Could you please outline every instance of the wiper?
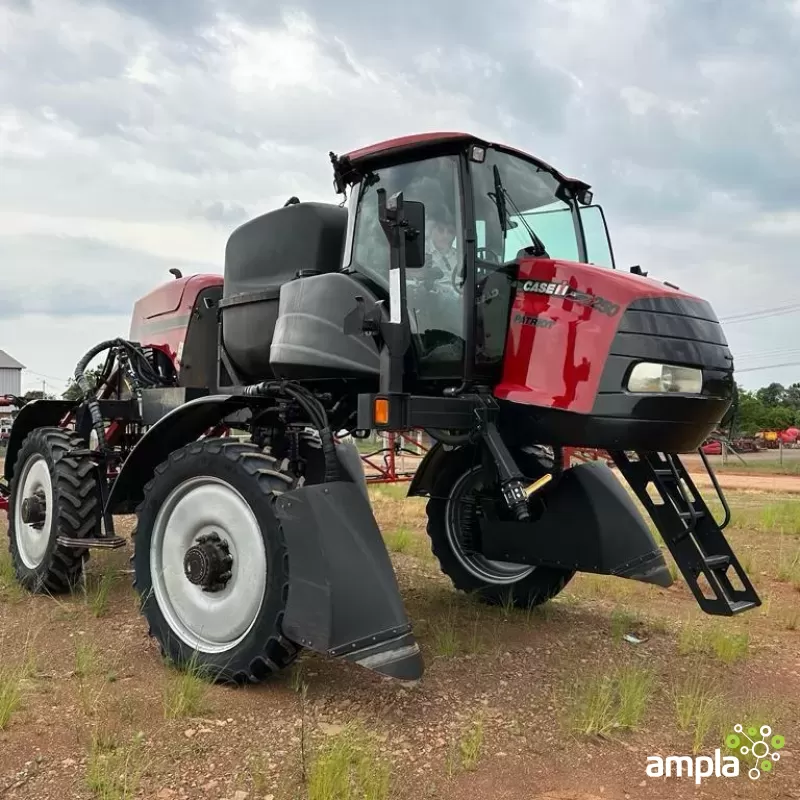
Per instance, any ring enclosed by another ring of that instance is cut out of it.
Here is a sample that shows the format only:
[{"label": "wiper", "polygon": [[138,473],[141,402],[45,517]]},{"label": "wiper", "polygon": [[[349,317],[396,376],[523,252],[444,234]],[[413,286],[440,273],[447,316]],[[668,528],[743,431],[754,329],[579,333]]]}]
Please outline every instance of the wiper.
[{"label": "wiper", "polygon": [[493,169],[494,183],[494,200],[498,210],[501,228],[504,234],[503,240],[505,241],[507,231],[512,227],[516,227],[515,223],[509,221],[507,203],[518,216],[529,235],[536,249],[534,254],[538,256],[548,256],[545,245],[536,234],[520,210],[514,202],[510,194],[505,188],[502,183],[498,167],[494,165]]},{"label": "wiper", "polygon": [[507,209],[505,192],[497,165],[493,165],[494,188],[493,199],[497,209],[500,226],[504,235],[503,239],[505,243],[505,235],[510,228]]}]

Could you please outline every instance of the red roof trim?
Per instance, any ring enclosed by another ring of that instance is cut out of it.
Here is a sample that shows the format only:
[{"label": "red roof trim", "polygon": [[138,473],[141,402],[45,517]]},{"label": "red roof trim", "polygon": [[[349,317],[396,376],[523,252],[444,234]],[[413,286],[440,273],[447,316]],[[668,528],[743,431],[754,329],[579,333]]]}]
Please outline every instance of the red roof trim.
[{"label": "red roof trim", "polygon": [[477,138],[469,134],[458,132],[432,132],[421,134],[417,134],[398,137],[380,142],[358,149],[345,155],[353,162],[371,157],[387,154],[397,150],[456,140],[472,140]]},{"label": "red roof trim", "polygon": [[363,147],[348,153],[342,157],[349,160],[354,165],[361,161],[366,161],[408,150],[462,141],[466,142],[470,141],[487,146],[492,146],[543,166],[568,183],[588,188],[590,185],[579,179],[566,176],[547,163],[524,151],[500,143],[490,142],[468,133],[462,132],[431,132],[394,138]]}]

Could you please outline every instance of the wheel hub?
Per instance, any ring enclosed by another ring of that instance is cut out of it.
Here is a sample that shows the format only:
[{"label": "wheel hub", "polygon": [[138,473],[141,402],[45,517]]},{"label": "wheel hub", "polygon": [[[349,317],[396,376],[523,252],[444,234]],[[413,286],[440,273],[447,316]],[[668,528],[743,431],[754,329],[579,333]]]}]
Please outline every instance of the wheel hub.
[{"label": "wheel hub", "polygon": [[23,499],[20,508],[20,513],[22,521],[27,525],[40,528],[46,520],[47,507],[45,494],[41,491],[38,491],[33,494]]},{"label": "wheel hub", "polygon": [[233,559],[230,552],[228,543],[221,539],[217,533],[201,536],[187,551],[184,557],[184,572],[187,579],[193,584],[201,587],[205,592],[217,592],[223,590],[232,576]]}]

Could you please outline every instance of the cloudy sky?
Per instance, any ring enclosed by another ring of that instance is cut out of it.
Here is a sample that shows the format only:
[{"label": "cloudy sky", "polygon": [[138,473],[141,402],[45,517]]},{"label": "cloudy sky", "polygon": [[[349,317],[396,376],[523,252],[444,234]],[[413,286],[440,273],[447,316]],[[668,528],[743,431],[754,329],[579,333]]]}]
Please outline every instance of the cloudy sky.
[{"label": "cloudy sky", "polygon": [[[226,237],[236,224],[298,195],[302,199],[334,200],[328,154],[418,130],[466,130],[525,149],[592,184],[609,220],[619,266],[638,265],[711,301],[721,318],[752,315],[726,327],[743,385],[753,388],[772,380],[800,382],[800,269],[800,1],[780,0],[504,0],[490,4],[443,0],[408,0],[400,5],[350,0],[0,0],[0,346],[27,365],[26,387],[60,391],[82,353],[98,340],[128,333],[131,301],[165,279],[173,265],[187,272],[220,272]],[[772,307],[787,313],[754,315]]]}]

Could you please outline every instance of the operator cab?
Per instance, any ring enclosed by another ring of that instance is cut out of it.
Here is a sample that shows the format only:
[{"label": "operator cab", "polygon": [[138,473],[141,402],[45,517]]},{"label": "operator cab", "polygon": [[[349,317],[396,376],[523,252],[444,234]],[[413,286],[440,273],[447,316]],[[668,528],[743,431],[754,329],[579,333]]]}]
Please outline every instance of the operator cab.
[{"label": "operator cab", "polygon": [[369,282],[378,296],[389,297],[389,244],[379,222],[378,190],[385,189],[387,198],[402,191],[404,200],[420,202],[425,206],[425,264],[420,268],[407,270],[407,307],[417,374],[423,381],[458,378],[495,380],[501,370],[513,287],[517,276],[516,259],[521,255],[587,263],[613,269],[614,260],[601,207],[592,204],[588,185],[563,176],[552,167],[521,152],[478,140],[467,134],[442,133],[395,139],[353,152],[341,158],[333,157],[336,189],[343,191],[350,186],[348,222],[342,268]]}]

